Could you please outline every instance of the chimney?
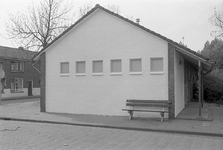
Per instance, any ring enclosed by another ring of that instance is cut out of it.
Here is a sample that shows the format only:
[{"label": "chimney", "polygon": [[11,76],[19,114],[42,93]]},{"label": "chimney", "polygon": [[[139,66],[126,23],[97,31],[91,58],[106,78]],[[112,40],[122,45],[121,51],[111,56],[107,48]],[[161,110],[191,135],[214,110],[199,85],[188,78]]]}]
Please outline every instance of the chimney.
[{"label": "chimney", "polygon": [[25,49],[21,46],[17,48],[19,49],[17,50],[23,50]]},{"label": "chimney", "polygon": [[136,20],[137,25],[138,23],[139,25],[140,20],[138,17]]}]

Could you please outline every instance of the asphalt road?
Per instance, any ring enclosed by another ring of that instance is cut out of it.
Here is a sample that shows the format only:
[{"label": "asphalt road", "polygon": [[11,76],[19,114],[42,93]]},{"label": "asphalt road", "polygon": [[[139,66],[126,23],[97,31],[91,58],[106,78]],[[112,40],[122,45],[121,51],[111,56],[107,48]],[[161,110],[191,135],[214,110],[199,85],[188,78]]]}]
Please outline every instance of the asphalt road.
[{"label": "asphalt road", "polygon": [[54,150],[58,149],[65,150],[70,149],[79,150],[136,150],[140,149],[145,150],[223,150],[223,138],[217,137],[210,137],[180,134],[159,133],[153,132],[132,131],[128,130],[110,129],[103,128],[89,127],[56,124],[42,123],[25,122],[17,121],[8,121],[0,120],[0,149],[3,150],[33,150]]}]

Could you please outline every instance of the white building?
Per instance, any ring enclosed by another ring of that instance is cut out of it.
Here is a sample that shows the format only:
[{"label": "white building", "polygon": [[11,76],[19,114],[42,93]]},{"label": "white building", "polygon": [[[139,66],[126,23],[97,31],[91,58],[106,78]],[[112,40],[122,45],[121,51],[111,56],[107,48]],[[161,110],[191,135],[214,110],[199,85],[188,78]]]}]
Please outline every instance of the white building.
[{"label": "white building", "polygon": [[[64,113],[85,114],[120,116],[126,116],[129,115],[121,110],[125,107],[126,99],[164,100],[168,100],[172,102],[169,111],[169,118],[175,118],[191,98],[191,91],[192,83],[196,81],[196,73],[194,73],[198,68],[198,63],[207,71],[210,67],[205,58],[193,51],[167,38],[144,27],[104,8],[96,4],[94,8],[63,33],[35,56],[34,60],[41,60],[41,111]],[[156,114],[149,114],[152,116]]]}]

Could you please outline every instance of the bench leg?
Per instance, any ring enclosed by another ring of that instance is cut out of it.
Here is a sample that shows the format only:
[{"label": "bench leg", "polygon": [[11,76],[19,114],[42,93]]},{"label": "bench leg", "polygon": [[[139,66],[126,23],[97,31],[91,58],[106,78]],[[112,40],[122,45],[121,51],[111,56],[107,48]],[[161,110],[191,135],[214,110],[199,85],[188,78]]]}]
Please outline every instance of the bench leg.
[{"label": "bench leg", "polygon": [[129,119],[130,121],[133,117],[133,111],[129,110],[131,111],[128,111],[129,115]]},{"label": "bench leg", "polygon": [[160,112],[161,118],[161,122],[165,121],[164,120],[164,112]]}]

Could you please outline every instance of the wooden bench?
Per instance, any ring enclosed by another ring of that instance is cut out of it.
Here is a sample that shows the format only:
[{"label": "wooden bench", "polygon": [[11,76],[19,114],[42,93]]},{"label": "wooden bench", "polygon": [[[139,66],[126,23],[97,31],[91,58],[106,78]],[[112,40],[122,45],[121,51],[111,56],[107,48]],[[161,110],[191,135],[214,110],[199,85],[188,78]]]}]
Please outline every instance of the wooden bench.
[{"label": "wooden bench", "polygon": [[[126,102],[126,106],[130,106],[133,108],[125,108],[121,110],[125,111],[129,111],[128,112],[130,116],[129,115],[129,119],[130,121],[133,117],[133,113],[134,111],[143,112],[159,112],[161,116],[161,122],[163,122],[164,118],[164,113],[168,113],[168,111],[164,109],[167,108],[169,108],[171,103],[167,100],[142,100],[128,99]],[[145,110],[145,106],[146,107],[150,108],[155,107],[159,108],[161,109],[151,110],[153,109],[148,109],[146,108]],[[144,107],[143,109],[139,108],[141,107]],[[134,108],[137,107],[137,109]]]}]

